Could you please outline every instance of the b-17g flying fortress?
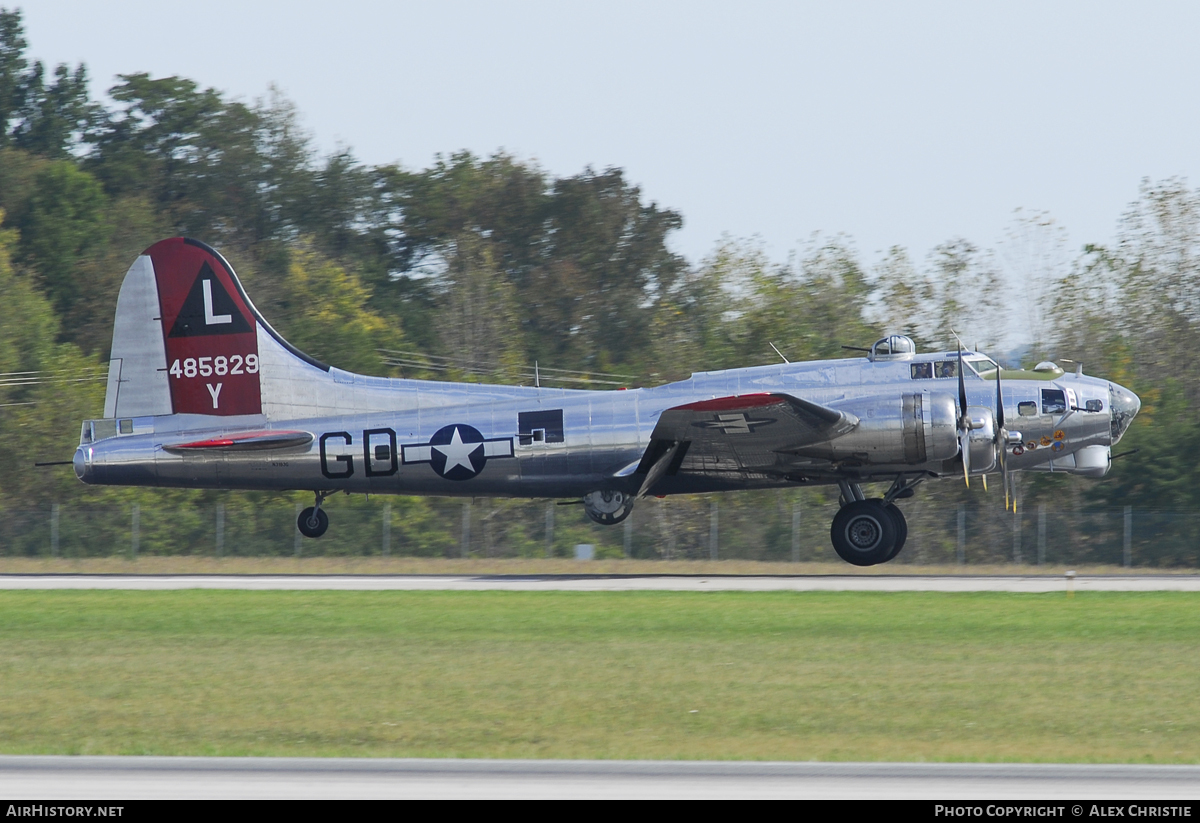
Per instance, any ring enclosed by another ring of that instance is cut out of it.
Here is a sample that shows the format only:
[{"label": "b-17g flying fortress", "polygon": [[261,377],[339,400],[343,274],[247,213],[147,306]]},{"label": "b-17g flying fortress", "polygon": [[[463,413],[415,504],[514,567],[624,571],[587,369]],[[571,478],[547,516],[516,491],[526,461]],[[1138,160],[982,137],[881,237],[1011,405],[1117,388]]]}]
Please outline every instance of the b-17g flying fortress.
[{"label": "b-17g flying fortress", "polygon": [[527,4],[345,4],[334,10],[241,3],[216,48],[195,48],[195,9],[43,0],[26,11],[0,3],[0,598],[4,638],[0,791],[120,809],[129,797],[928,797],[927,811],[1079,816],[1180,815],[1200,792],[1200,607],[1200,373],[1187,368],[1200,344],[1200,215],[1194,107],[1177,105],[1200,66],[1200,6],[1132,7],[1107,16],[1079,3],[1012,9],[769,3],[750,6]]},{"label": "b-17g flying fortress", "polygon": [[[305,536],[320,537],[330,524],[321,502],[333,492],[383,494],[580,499],[588,516],[600,524],[620,523],[642,497],[837,483],[842,503],[830,529],[833,547],[845,561],[862,567],[890,561],[903,549],[908,527],[897,504],[928,478],[1002,476],[1006,494],[1013,471],[1065,472],[1100,478],[1108,471],[1112,451],[1141,407],[1136,394],[1110,381],[1042,363],[1030,371],[1009,371],[975,350],[919,353],[910,338],[889,334],[859,357],[695,373],[687,380],[649,388],[591,391],[385,378],[353,374],[320,362],[292,347],[260,316],[225,257],[200,241],[174,237],[154,244],[135,260],[119,290],[104,418],[85,421],[73,467],[84,483],[187,488],[313,491],[315,504],[301,513],[297,526]],[[883,498],[866,498],[861,483],[890,482]]]}]

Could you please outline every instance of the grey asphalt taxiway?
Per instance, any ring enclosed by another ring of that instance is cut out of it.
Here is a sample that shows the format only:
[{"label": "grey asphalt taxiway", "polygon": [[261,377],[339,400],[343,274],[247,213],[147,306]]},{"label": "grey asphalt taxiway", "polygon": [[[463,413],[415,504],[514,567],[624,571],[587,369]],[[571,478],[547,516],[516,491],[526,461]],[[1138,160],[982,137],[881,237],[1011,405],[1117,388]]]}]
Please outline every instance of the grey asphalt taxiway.
[{"label": "grey asphalt taxiway", "polygon": [[710,575],[223,575],[161,575],[13,574],[0,576],[0,589],[107,589],[152,590],[198,589],[383,591],[387,590],[524,591],[841,591],[1013,592],[1042,593],[1066,591],[1069,586],[1079,591],[1200,591],[1200,575],[1114,575],[1080,576],[1069,582],[1060,575],[949,575],[929,576],[907,575],[818,575],[776,576]]},{"label": "grey asphalt taxiway", "polygon": [[[1060,800],[1149,800],[1158,808],[1200,797],[1200,766],[875,763],[806,763],[726,761],[617,761],[169,757],[1,756],[0,761],[0,797],[46,800],[198,799],[473,798],[671,798],[922,799],[939,802],[973,800]],[[1073,816],[1069,807],[1060,816]]]}]

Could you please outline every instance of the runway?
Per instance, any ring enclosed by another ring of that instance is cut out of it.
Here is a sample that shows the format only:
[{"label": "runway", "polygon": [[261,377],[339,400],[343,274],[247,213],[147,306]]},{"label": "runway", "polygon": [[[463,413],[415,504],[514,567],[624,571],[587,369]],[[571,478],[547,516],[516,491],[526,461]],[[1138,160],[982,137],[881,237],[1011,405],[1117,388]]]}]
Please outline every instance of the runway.
[{"label": "runway", "polygon": [[156,590],[199,589],[384,591],[388,590],[503,591],[843,591],[1012,592],[1035,593],[1065,592],[1070,584],[1077,591],[1200,591],[1200,575],[1145,575],[1077,577],[1071,584],[1061,576],[1018,576],[812,575],[808,576],[632,575],[404,575],[56,575],[20,574],[0,576],[0,590],[95,589]]},{"label": "runway", "polygon": [[1200,766],[1005,764],[854,763],[806,763],[722,761],[623,761],[259,758],[42,756],[0,756],[0,796],[38,800],[245,799],[597,798],[920,799],[939,802],[969,800],[1152,800],[1157,804],[1200,797]]}]

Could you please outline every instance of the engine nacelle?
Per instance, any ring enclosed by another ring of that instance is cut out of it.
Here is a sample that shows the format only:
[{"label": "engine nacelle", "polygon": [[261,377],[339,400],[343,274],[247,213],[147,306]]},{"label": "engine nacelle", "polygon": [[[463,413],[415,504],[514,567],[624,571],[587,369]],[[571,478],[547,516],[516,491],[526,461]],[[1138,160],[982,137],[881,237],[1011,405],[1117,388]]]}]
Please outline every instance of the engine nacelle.
[{"label": "engine nacelle", "polygon": [[958,453],[956,404],[952,395],[928,392],[919,392],[895,396],[881,396],[862,399],[843,408],[860,419],[857,427],[852,431],[832,441],[796,450],[799,455],[838,461],[846,465],[916,465],[953,459]]}]

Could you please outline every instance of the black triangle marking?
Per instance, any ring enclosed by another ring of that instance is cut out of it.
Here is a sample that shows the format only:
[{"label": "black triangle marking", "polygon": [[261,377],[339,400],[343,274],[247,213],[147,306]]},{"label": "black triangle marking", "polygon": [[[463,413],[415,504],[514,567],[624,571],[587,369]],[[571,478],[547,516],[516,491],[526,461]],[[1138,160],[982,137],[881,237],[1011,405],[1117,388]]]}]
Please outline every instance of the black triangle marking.
[{"label": "black triangle marking", "polygon": [[[232,334],[252,331],[251,327],[206,260],[200,270],[182,306],[168,337],[187,337]],[[209,283],[211,305],[206,313],[205,281]],[[211,316],[214,322],[207,322]]]}]

